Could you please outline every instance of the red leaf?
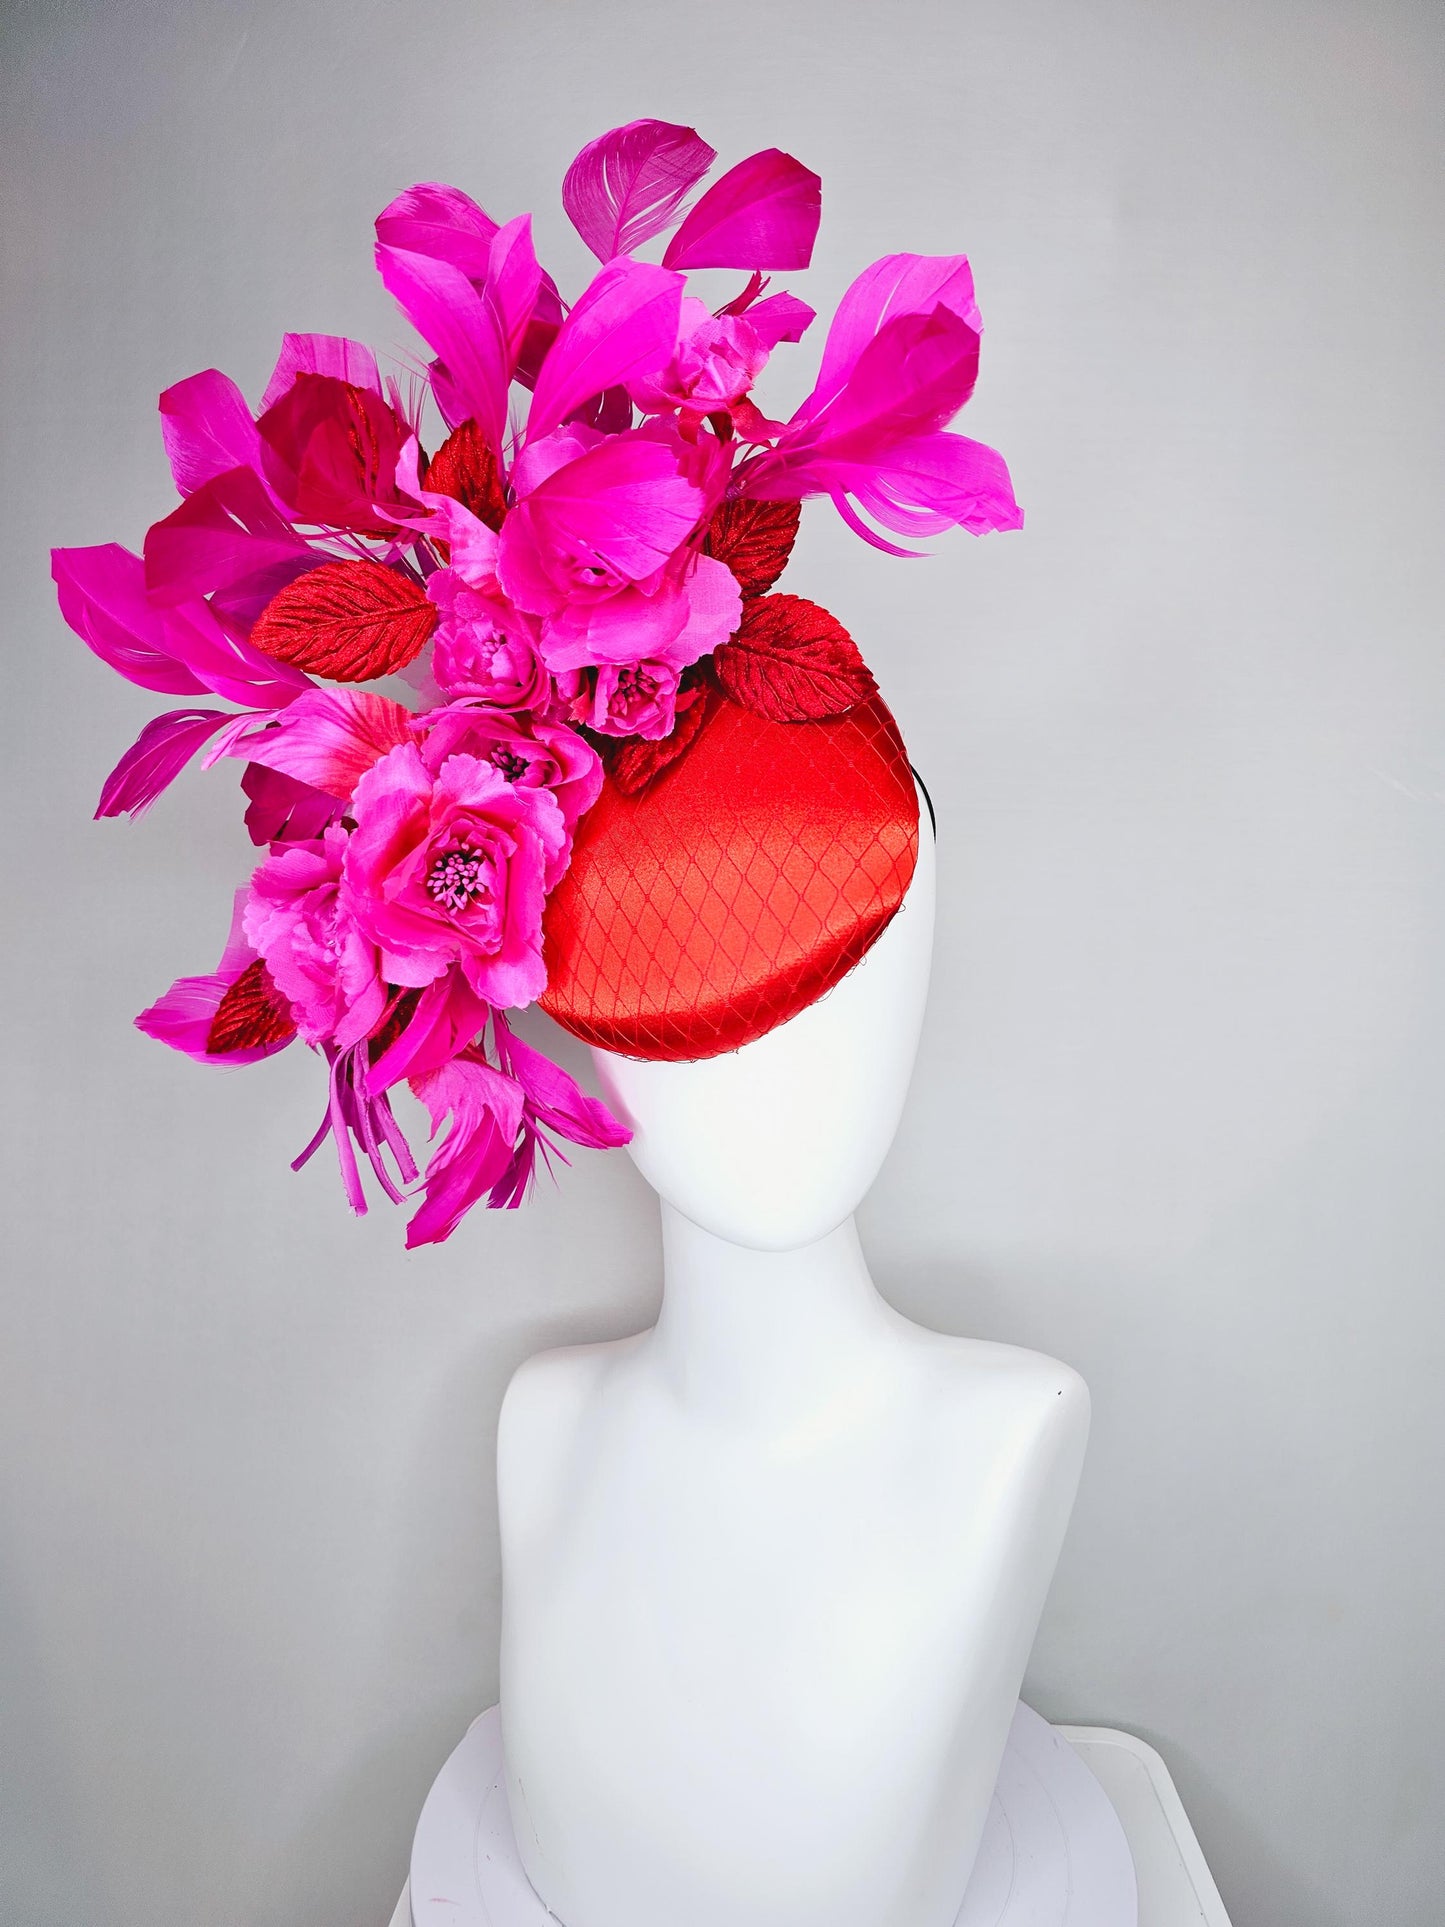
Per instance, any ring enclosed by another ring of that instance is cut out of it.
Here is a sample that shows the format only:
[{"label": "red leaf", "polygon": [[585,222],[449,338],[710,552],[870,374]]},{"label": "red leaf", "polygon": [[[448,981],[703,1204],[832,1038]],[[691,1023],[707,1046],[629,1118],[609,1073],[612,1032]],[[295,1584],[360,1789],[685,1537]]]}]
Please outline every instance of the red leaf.
[{"label": "red leaf", "polygon": [[337,681],[360,682],[392,673],[414,660],[435,626],[436,610],[421,587],[409,577],[368,559],[329,562],[299,577],[281,590],[263,610],[250,640],[273,659]]},{"label": "red leaf", "polygon": [[699,689],[689,706],[679,709],[673,732],[666,738],[656,741],[633,738],[622,741],[607,757],[608,774],[616,790],[628,796],[639,793],[679,759],[698,737],[714,700],[711,690]]},{"label": "red leaf", "polygon": [[798,532],[802,502],[795,500],[751,500],[747,498],[723,502],[715,512],[706,532],[706,552],[725,563],[738,581],[744,597],[759,596],[770,590],[786,566]]},{"label": "red leaf", "polygon": [[206,1039],[206,1054],[220,1056],[278,1044],[293,1036],[296,1028],[288,1004],[273,983],[263,959],[257,956],[224,994],[216,1010]]},{"label": "red leaf", "polygon": [[506,501],[496,460],[475,419],[467,419],[450,433],[427,467],[422,484],[426,490],[453,497],[492,530],[500,530],[506,511]]},{"label": "red leaf", "polygon": [[876,693],[876,684],[850,635],[830,613],[802,597],[778,593],[747,603],[738,635],[714,652],[711,661],[719,685],[732,701],[772,721],[786,722],[819,720],[843,714]]}]

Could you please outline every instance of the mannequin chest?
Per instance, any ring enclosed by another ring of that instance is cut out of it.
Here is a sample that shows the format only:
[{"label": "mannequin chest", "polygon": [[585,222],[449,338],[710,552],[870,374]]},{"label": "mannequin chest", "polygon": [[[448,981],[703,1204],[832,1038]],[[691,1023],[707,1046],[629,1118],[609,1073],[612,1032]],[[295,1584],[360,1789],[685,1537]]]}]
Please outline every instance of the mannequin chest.
[{"label": "mannequin chest", "polygon": [[[1031,1580],[1023,1522],[1036,1510],[1056,1458],[1061,1368],[1029,1355],[919,1333],[921,1344],[869,1378],[808,1401],[788,1424],[690,1408],[653,1372],[639,1342],[555,1356],[510,1396],[503,1441],[503,1544],[506,1584],[505,1664],[514,1681],[547,1682],[589,1721],[646,1728],[653,1759],[679,1749],[671,1770],[691,1771],[698,1719],[704,1719],[722,1751],[778,1759],[801,1747],[811,1755],[836,1731],[939,1728],[939,1741],[1013,1629]],[[525,1487],[510,1474],[526,1465]]]}]

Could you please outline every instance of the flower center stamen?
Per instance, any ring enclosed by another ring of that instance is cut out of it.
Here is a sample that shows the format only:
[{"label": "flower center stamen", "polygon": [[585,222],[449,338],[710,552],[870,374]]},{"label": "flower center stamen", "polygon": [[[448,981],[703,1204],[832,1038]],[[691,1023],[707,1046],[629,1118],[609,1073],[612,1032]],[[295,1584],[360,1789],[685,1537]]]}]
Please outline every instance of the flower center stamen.
[{"label": "flower center stamen", "polygon": [[650,701],[657,695],[658,687],[656,679],[642,667],[626,666],[619,671],[617,682],[618,693],[626,701]]},{"label": "flower center stamen", "polygon": [[530,765],[525,757],[503,745],[497,745],[490,751],[490,759],[497,770],[507,781],[515,783],[525,776]]},{"label": "flower center stamen", "polygon": [[427,893],[441,906],[455,913],[464,912],[473,902],[491,895],[491,865],[484,854],[468,846],[459,846],[444,853],[435,860],[426,880]]}]

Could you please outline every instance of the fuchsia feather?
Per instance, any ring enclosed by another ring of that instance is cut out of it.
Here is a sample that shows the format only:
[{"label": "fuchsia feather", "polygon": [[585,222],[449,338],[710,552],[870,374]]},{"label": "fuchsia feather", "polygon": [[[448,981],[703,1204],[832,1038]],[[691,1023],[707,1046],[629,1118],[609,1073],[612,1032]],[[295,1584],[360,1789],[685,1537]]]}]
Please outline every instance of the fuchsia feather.
[{"label": "fuchsia feather", "polygon": [[657,367],[670,356],[677,337],[684,283],[681,275],[622,257],[600,270],[562,324],[536,382],[526,430],[529,441],[547,435],[592,398],[632,376]]},{"label": "fuchsia feather", "polygon": [[770,149],[752,156],[735,166],[705,193],[676,232],[664,254],[664,265],[678,270],[713,267],[776,270],[805,269],[809,264],[821,216],[821,178],[778,149]]},{"label": "fuchsia feather", "polygon": [[180,710],[159,716],[146,725],[135,743],[105,780],[95,814],[97,819],[124,814],[139,816],[149,807],[220,728],[231,720],[229,712],[208,710]]},{"label": "fuchsia feather", "polygon": [[638,120],[608,133],[584,147],[567,171],[562,188],[562,202],[571,222],[593,253],[605,264],[618,255],[627,254],[671,225],[689,191],[710,168],[717,154],[693,129],[653,120]]},{"label": "fuchsia feather", "polygon": [[178,492],[186,497],[219,475],[239,466],[261,471],[261,445],[257,426],[238,386],[218,370],[206,370],[168,388],[160,397],[162,436]]}]

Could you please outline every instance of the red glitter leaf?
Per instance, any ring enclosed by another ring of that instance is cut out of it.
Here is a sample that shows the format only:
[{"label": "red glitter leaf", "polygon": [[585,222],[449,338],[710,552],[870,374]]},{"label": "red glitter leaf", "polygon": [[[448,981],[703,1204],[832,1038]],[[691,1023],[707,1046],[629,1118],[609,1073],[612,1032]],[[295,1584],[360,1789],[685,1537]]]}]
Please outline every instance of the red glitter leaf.
[{"label": "red glitter leaf", "polygon": [[415,1015],[421,992],[414,988],[398,992],[396,1001],[369,1037],[367,1046],[369,1063],[375,1064],[399,1038]]},{"label": "red glitter leaf", "polygon": [[497,462],[475,419],[467,419],[448,435],[426,469],[422,485],[426,490],[453,497],[489,528],[500,530],[507,506]]},{"label": "red glitter leaf", "polygon": [[714,700],[712,692],[706,688],[698,690],[689,706],[679,709],[673,731],[667,738],[655,741],[633,738],[622,741],[607,757],[608,774],[615,788],[628,797],[640,793],[683,755],[699,735]]},{"label": "red glitter leaf", "polygon": [[329,562],[293,580],[265,607],[253,631],[252,642],[275,660],[336,681],[356,683],[393,673],[416,658],[434,628],[437,611],[413,579],[370,559]]},{"label": "red glitter leaf", "polygon": [[207,1036],[206,1054],[222,1056],[278,1044],[293,1036],[296,1028],[289,1006],[272,981],[263,958],[257,957],[225,992],[217,1008]]},{"label": "red glitter leaf", "polygon": [[744,597],[759,596],[770,590],[786,566],[798,532],[802,502],[743,499],[723,502],[715,512],[706,532],[705,551],[726,564],[738,581]]},{"label": "red glitter leaf", "polygon": [[780,593],[746,603],[742,626],[732,641],[716,650],[711,659],[717,682],[732,702],[776,722],[816,721],[841,715],[876,694],[876,684],[850,635],[830,613],[804,598]]}]

